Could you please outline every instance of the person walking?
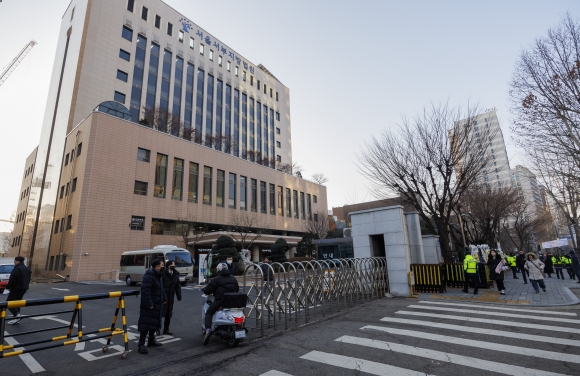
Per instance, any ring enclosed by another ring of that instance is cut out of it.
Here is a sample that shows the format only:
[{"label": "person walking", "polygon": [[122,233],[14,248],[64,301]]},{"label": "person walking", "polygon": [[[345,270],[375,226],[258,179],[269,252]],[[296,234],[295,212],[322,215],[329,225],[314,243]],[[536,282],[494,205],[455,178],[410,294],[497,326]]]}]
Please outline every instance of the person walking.
[{"label": "person walking", "polygon": [[[13,301],[22,300],[27,290],[28,290],[32,272],[24,263],[24,257],[18,255],[14,260],[14,268],[10,275],[8,283],[5,288],[10,291],[5,301]],[[9,308],[9,310],[13,315],[13,319],[8,321],[7,324],[12,325],[18,324],[21,320],[20,308]]]},{"label": "person walking", "polygon": [[232,256],[228,256],[226,259],[226,263],[231,276],[235,276],[235,272],[236,268],[234,264],[233,263],[233,258]]},{"label": "person walking", "polygon": [[551,278],[551,274],[554,273],[553,261],[553,257],[551,253],[549,252],[546,257],[544,262],[545,266],[544,271],[548,276],[550,278]]},{"label": "person walking", "polygon": [[264,282],[267,282],[271,288],[273,287],[274,275],[272,270],[270,266],[270,261],[268,257],[264,257],[263,262],[260,266],[262,273]]},{"label": "person walking", "polygon": [[562,259],[564,267],[567,272],[570,279],[575,280],[575,276],[572,267],[572,261],[569,254],[567,254],[562,257]]},{"label": "person walking", "polygon": [[163,335],[174,335],[169,330],[175,298],[176,296],[178,301],[182,300],[180,275],[175,268],[175,260],[167,260],[165,264],[165,269],[162,274],[164,292],[168,303],[163,305]]},{"label": "person walking", "polygon": [[464,273],[465,279],[463,293],[469,293],[468,287],[470,280],[474,287],[474,295],[478,294],[478,280],[477,276],[478,268],[478,262],[469,254],[464,257]]},{"label": "person walking", "polygon": [[517,273],[516,258],[514,254],[509,254],[511,255],[506,256],[507,261],[513,274],[513,279],[519,279],[519,277],[517,277]]},{"label": "person walking", "polygon": [[575,275],[578,279],[577,283],[580,283],[580,261],[578,256],[575,251],[570,251],[570,256],[572,264],[572,269]]},{"label": "person walking", "polygon": [[525,270],[524,266],[526,262],[526,258],[523,250],[519,250],[518,254],[516,257],[516,264],[523,277],[524,283],[525,284],[527,284],[527,280],[526,276],[530,274]]},{"label": "person walking", "polygon": [[138,352],[142,354],[149,353],[145,346],[145,339],[149,336],[147,347],[158,346],[163,346],[155,339],[155,333],[161,326],[163,311],[163,305],[167,303],[167,299],[165,295],[163,284],[162,275],[164,263],[163,259],[156,259],[151,263],[151,268],[145,272],[141,286],[141,293],[140,314],[138,322],[138,330],[140,334],[138,345]]},{"label": "person walking", "polygon": [[525,265],[525,269],[529,271],[529,277],[536,294],[540,293],[538,286],[539,285],[544,292],[546,292],[546,287],[544,283],[544,279],[543,272],[545,265],[542,261],[538,260],[536,253],[531,252],[526,255],[527,256],[527,260]]},{"label": "person walking", "polygon": [[501,295],[505,295],[504,276],[504,272],[502,268],[505,264],[505,262],[497,252],[498,251],[491,249],[487,262],[487,265],[489,269],[489,273],[490,279],[495,281],[498,289]]},{"label": "person walking", "polygon": [[558,254],[555,254],[552,258],[553,263],[556,274],[558,279],[561,277],[562,280],[564,280],[563,269],[563,262]]}]

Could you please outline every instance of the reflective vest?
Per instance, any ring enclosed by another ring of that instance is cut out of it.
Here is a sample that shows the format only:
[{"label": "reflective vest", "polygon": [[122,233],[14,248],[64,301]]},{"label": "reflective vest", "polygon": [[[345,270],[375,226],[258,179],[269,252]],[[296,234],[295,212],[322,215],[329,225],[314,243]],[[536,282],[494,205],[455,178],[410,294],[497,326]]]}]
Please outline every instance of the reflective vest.
[{"label": "reflective vest", "polygon": [[509,264],[509,266],[514,267],[516,266],[516,257],[514,256],[507,256],[507,260]]},{"label": "reflective vest", "polygon": [[467,255],[464,260],[464,269],[467,274],[476,274],[477,272],[477,266],[478,262],[471,256]]},{"label": "reflective vest", "polygon": [[571,259],[567,257],[563,257],[562,259],[564,264],[567,265],[571,265],[572,263]]},{"label": "reflective vest", "polygon": [[552,260],[554,265],[557,266],[562,266],[563,264],[562,260],[561,259],[561,258],[554,256],[553,255]]}]

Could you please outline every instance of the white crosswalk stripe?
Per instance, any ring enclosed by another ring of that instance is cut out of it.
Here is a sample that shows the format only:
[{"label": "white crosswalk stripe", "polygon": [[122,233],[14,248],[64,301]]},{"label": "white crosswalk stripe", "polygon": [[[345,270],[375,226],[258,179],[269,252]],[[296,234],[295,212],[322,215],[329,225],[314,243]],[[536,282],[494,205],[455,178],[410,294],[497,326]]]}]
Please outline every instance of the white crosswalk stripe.
[{"label": "white crosswalk stripe", "polygon": [[424,300],[417,303],[426,304],[433,304],[438,305],[451,306],[468,307],[476,309],[483,309],[499,311],[503,311],[524,312],[540,314],[547,314],[563,316],[572,316],[576,317],[577,313],[540,310],[513,308],[484,305],[480,305],[460,303],[455,303],[432,301],[428,301]]},{"label": "white crosswalk stripe", "polygon": [[271,370],[267,372],[260,375],[261,376],[293,376],[293,375],[286,373],[274,370]]}]

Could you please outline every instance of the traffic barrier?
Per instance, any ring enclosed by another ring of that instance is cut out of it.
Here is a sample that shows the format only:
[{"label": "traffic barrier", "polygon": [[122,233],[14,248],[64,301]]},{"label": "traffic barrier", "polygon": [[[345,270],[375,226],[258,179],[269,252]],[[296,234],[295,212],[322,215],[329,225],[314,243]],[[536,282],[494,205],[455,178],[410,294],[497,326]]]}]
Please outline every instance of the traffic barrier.
[{"label": "traffic barrier", "polygon": [[[0,302],[0,358],[4,358],[47,349],[70,345],[95,339],[107,337],[107,343],[103,346],[102,351],[107,352],[113,336],[123,335],[124,339],[125,351],[121,354],[121,358],[125,359],[129,353],[127,324],[124,296],[139,296],[140,290],[129,291],[84,295],[74,295],[54,298]],[[70,324],[66,325],[5,335],[6,309],[59,304],[64,303],[75,303],[74,309],[61,311],[20,316],[21,319],[35,317],[68,313],[72,313]],[[111,298],[118,298],[115,313],[110,327],[104,328],[89,332],[83,332],[82,313],[82,302],[86,301]],[[13,345],[4,345],[4,338],[57,330],[67,328],[67,334],[43,340],[32,341]],[[60,342],[48,345],[13,351],[5,353],[6,350],[12,350],[16,347],[27,347],[50,342]],[[121,310],[122,324],[122,329],[115,327],[120,309]],[[75,322],[77,326],[77,335],[73,337]],[[95,334],[94,336],[86,337],[86,336]]]},{"label": "traffic barrier", "polygon": [[[447,287],[462,288],[464,287],[465,278],[464,271],[464,267],[463,263],[455,263],[451,264],[444,264],[444,268],[441,270],[444,274],[443,279],[444,283]],[[487,289],[493,286],[493,282],[489,278],[489,270],[485,264],[478,263],[478,287],[481,288]]]},{"label": "traffic barrier", "polygon": [[447,290],[443,281],[441,269],[443,265],[437,264],[411,264],[411,269],[414,273],[415,287],[415,292],[432,293],[442,293]]}]

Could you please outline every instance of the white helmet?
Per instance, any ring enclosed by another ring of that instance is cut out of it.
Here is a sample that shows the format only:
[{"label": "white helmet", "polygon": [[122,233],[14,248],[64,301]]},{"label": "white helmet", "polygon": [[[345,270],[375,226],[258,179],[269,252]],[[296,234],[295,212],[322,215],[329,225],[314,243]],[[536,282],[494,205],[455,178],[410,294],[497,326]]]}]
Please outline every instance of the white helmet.
[{"label": "white helmet", "polygon": [[216,270],[218,273],[225,268],[227,269],[228,268],[227,264],[222,262],[217,265]]}]

